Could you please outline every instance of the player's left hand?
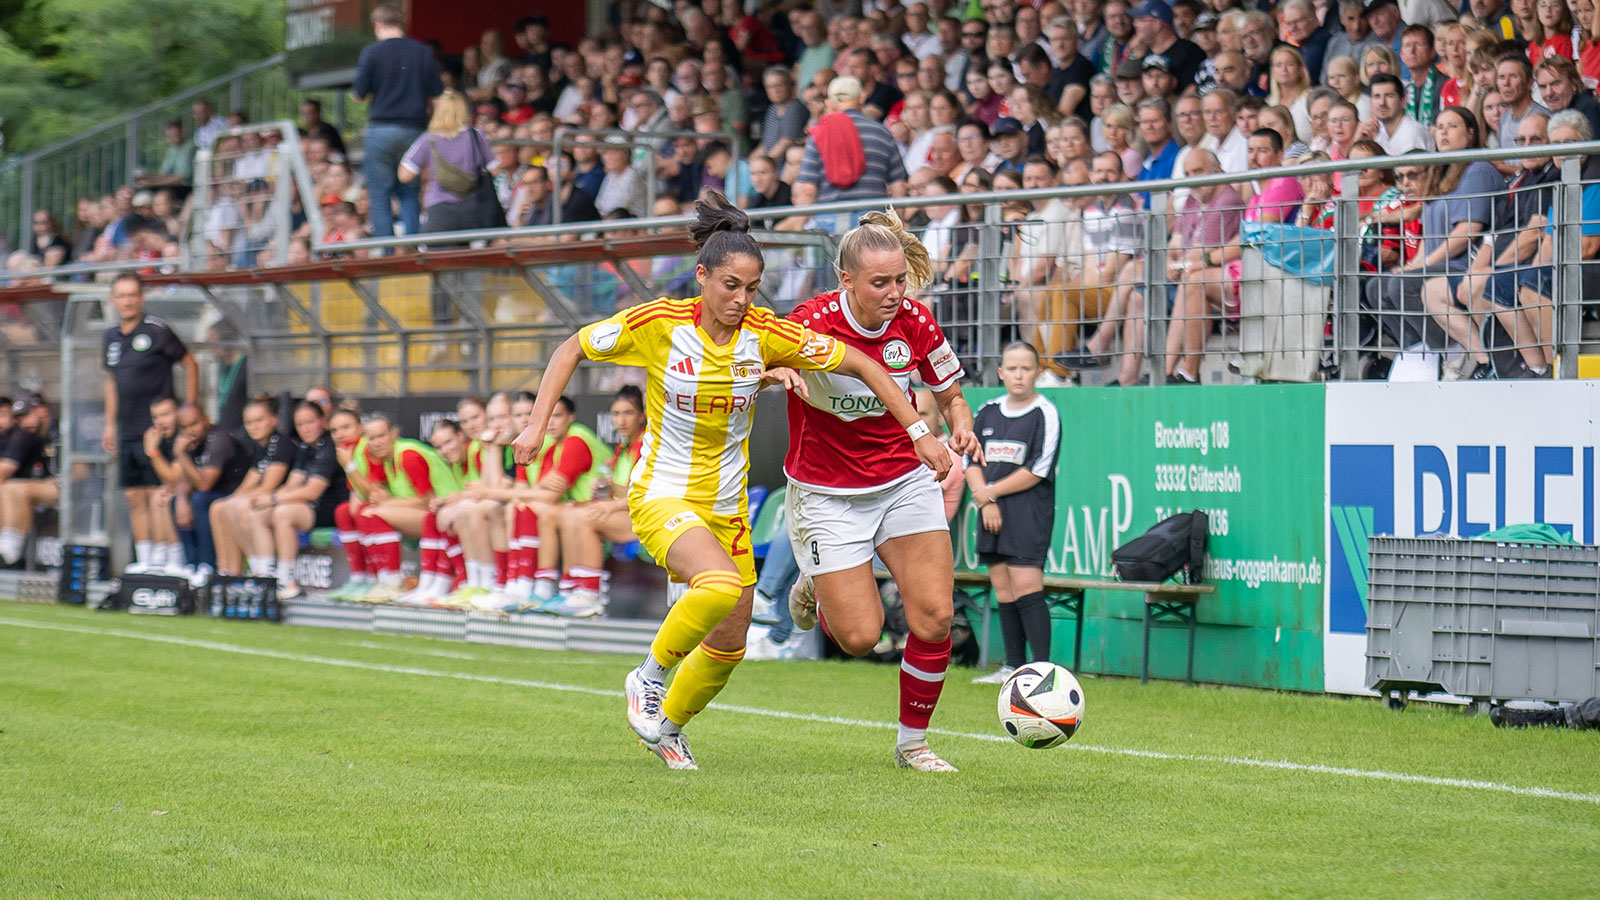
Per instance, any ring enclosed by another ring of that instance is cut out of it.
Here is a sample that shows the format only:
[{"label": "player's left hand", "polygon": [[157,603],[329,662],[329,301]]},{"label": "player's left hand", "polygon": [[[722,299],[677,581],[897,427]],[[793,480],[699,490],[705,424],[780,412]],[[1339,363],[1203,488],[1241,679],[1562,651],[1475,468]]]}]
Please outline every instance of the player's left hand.
[{"label": "player's left hand", "polygon": [[785,390],[793,391],[803,398],[808,398],[809,394],[808,388],[804,380],[795,369],[784,367],[774,367],[763,372],[760,382],[762,388],[772,384],[780,385]]},{"label": "player's left hand", "polygon": [[935,481],[942,482],[948,474],[950,466],[950,455],[941,442],[929,432],[914,442],[914,449],[920,461],[932,471],[935,477]]},{"label": "player's left hand", "polygon": [[956,428],[951,431],[948,440],[948,445],[950,449],[969,458],[975,465],[985,465],[981,444],[974,432],[968,428]]}]

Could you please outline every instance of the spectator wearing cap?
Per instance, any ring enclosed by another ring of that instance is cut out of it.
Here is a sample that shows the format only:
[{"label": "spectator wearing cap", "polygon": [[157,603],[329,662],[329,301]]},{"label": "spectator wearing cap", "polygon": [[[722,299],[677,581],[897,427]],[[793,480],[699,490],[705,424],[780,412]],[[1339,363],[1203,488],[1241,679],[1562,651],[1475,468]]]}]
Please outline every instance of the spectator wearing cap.
[{"label": "spectator wearing cap", "polygon": [[[1218,13],[1205,9],[1196,16],[1190,33],[1184,36],[1197,44],[1206,55],[1208,62],[1222,49],[1215,30],[1219,19]],[[1201,75],[1197,74],[1197,87],[1203,88]],[[1202,71],[1206,68],[1203,62]]]},{"label": "spectator wearing cap", "polygon": [[400,159],[429,123],[429,101],[443,93],[443,84],[431,48],[404,35],[405,16],[399,7],[386,1],[372,9],[371,20],[378,40],[362,49],[351,91],[356,100],[368,103],[368,125],[364,133],[362,171],[370,196],[373,236],[388,237],[394,233],[393,199],[398,201],[402,223],[407,234],[416,234],[421,227],[418,186],[397,181]]},{"label": "spectator wearing cap", "polygon": [[907,173],[893,137],[882,124],[863,115],[860,110],[862,87],[857,79],[842,75],[830,82],[827,93],[828,113],[820,118],[810,133],[792,193],[796,205],[809,205],[820,202],[905,196]]},{"label": "spectator wearing cap", "polygon": [[1432,150],[1433,142],[1428,130],[1406,113],[1404,102],[1404,89],[1399,76],[1384,73],[1372,77],[1370,95],[1373,119],[1363,124],[1362,136],[1374,138],[1384,149],[1387,155],[1398,156],[1415,149]]},{"label": "spectator wearing cap", "polygon": [[514,78],[501,83],[498,93],[498,98],[506,109],[500,116],[501,121],[513,126],[522,124],[532,119],[537,110],[528,102],[526,86],[522,80]]},{"label": "spectator wearing cap", "polygon": [[50,467],[54,456],[50,448],[51,413],[47,404],[37,394],[31,394],[16,401],[10,408],[15,424],[6,436],[3,450],[0,454],[0,560],[12,566],[21,560],[28,532],[32,529],[34,507],[53,507],[59,503],[59,486]]},{"label": "spectator wearing cap", "polygon": [[1142,57],[1125,59],[1117,65],[1115,76],[1115,84],[1117,99],[1122,104],[1132,107],[1145,98],[1143,83],[1143,72]]},{"label": "spectator wearing cap", "polygon": [[1047,94],[1056,102],[1058,111],[1067,116],[1075,115],[1087,122],[1093,115],[1089,99],[1089,83],[1096,73],[1094,63],[1082,53],[1078,28],[1073,19],[1067,16],[1061,16],[1051,20],[1046,29],[1051,52],[1058,62],[1052,72],[1046,87]]},{"label": "spectator wearing cap", "polygon": [[996,120],[991,141],[991,150],[1000,160],[991,170],[992,174],[1004,170],[1008,170],[1023,175],[1023,167],[1028,155],[1029,140],[1027,133],[1019,119],[1006,116]]},{"label": "spectator wearing cap", "polygon": [[1139,45],[1152,54],[1163,56],[1168,60],[1168,70],[1176,80],[1178,93],[1194,88],[1197,70],[1205,58],[1204,52],[1193,42],[1179,37],[1173,28],[1173,16],[1171,8],[1162,0],[1146,0],[1130,11]]},{"label": "spectator wearing cap", "polygon": [[1378,41],[1372,34],[1364,0],[1338,0],[1338,15],[1341,28],[1331,34],[1323,55],[1324,67],[1321,80],[1326,83],[1326,61],[1340,57],[1347,57],[1353,60],[1359,60],[1367,45]]},{"label": "spectator wearing cap", "polygon": [[1145,56],[1141,64],[1142,69],[1141,76],[1143,93],[1148,97],[1159,97],[1170,102],[1176,97],[1178,90],[1177,80],[1170,71],[1170,62],[1165,55],[1152,53]]},{"label": "spectator wearing cap", "polygon": [[1200,142],[1200,146],[1214,154],[1221,171],[1233,174],[1243,173],[1248,168],[1248,151],[1247,140],[1236,124],[1239,101],[1238,95],[1223,87],[1205,95],[1201,100],[1201,110],[1207,132]]},{"label": "spectator wearing cap", "polygon": [[[1396,0],[1367,0],[1366,6],[1367,18],[1374,40],[1398,55],[1402,32],[1405,22]],[[1398,74],[1403,77],[1407,74],[1403,71]]]},{"label": "spectator wearing cap", "polygon": [[1325,55],[1331,36],[1329,32],[1318,20],[1315,6],[1308,0],[1286,0],[1279,7],[1281,24],[1288,41],[1299,53],[1311,81],[1316,84],[1320,79]]}]

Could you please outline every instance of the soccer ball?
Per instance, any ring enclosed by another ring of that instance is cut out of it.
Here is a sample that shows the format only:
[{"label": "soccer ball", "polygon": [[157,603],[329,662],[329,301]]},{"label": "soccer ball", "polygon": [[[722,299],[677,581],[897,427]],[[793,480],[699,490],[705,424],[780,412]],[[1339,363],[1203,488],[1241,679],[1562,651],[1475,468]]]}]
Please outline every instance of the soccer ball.
[{"label": "soccer ball", "polygon": [[1083,691],[1077,679],[1066,669],[1047,662],[1032,662],[1017,668],[1002,686],[998,700],[998,715],[1004,731],[1018,743],[1031,749],[1048,749],[1064,743],[1072,737],[1081,723],[1084,709]]}]

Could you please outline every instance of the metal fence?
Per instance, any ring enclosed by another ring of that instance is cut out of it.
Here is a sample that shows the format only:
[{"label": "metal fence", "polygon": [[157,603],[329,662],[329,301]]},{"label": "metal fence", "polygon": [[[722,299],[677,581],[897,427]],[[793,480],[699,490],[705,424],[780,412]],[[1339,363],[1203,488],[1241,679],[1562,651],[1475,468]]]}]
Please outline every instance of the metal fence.
[{"label": "metal fence", "polygon": [[[1002,346],[1020,338],[1040,346],[1053,378],[1073,376],[1085,384],[1156,382],[1181,372],[1208,382],[1343,380],[1394,377],[1524,376],[1541,367],[1574,378],[1587,327],[1594,342],[1599,294],[1587,287],[1600,267],[1600,184],[1577,154],[1600,153],[1598,143],[1317,163],[1249,173],[1263,189],[1274,179],[1340,177],[1339,189],[1305,211],[1302,225],[1282,226],[1269,194],[1251,202],[1230,194],[1240,175],[951,196],[934,190],[892,202],[936,256],[937,282],[922,294],[976,380],[992,382]],[[320,380],[357,392],[486,390],[531,383],[555,340],[582,324],[653,296],[698,294],[684,215],[454,233],[452,242],[481,250],[423,250],[431,235],[325,243],[313,236],[308,265],[249,269],[220,283],[180,276],[241,313],[260,373],[290,391]],[[767,256],[761,298],[780,312],[837,284],[832,265],[840,229],[881,200],[751,211]],[[1359,184],[1395,167],[1443,172],[1445,166],[1542,153],[1563,153],[1544,183],[1486,197],[1458,191],[1446,199],[1421,186],[1396,201],[1396,218],[1416,217],[1390,228]],[[1467,220],[1479,221],[1442,256],[1452,264],[1408,271],[1405,261],[1425,258]],[[311,209],[316,205],[307,183],[280,181]],[[1132,195],[1147,191],[1150,209],[1136,208]],[[293,146],[285,140],[279,155],[293,164]],[[82,268],[34,274],[58,278]]]},{"label": "metal fence", "polygon": [[82,198],[97,198],[121,186],[137,184],[143,175],[154,172],[166,148],[163,126],[173,118],[185,122],[184,138],[193,140],[192,103],[208,99],[221,117],[241,111],[249,123],[296,118],[298,103],[311,98],[323,102],[326,118],[346,133],[358,133],[365,120],[365,106],[345,103],[345,94],[333,90],[291,91],[281,53],[103,123],[80,134],[0,164],[0,209],[11,213],[0,218],[0,232],[11,246],[19,246],[29,233],[30,215],[36,209],[46,209],[69,226],[74,220],[76,202]]}]

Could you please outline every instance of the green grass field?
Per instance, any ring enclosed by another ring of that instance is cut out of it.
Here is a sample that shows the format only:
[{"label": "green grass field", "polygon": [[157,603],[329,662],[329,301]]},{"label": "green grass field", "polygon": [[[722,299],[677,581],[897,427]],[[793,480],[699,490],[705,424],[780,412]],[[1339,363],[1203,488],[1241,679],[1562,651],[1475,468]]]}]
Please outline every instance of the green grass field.
[{"label": "green grass field", "polygon": [[955,670],[936,718],[937,748],[963,771],[939,777],[893,769],[889,728],[894,709],[895,669],[861,663],[747,663],[714,707],[692,727],[700,773],[671,773],[635,744],[623,721],[619,684],[632,660],[194,618],[156,620],[71,608],[0,603],[0,893],[9,897],[1164,897],[1366,897],[1595,896],[1590,854],[1600,842],[1600,733],[1498,731],[1453,709],[1387,710],[1374,701],[1086,678],[1086,723],[1068,747],[1039,753],[996,739],[994,688],[967,684],[971,671]]}]

